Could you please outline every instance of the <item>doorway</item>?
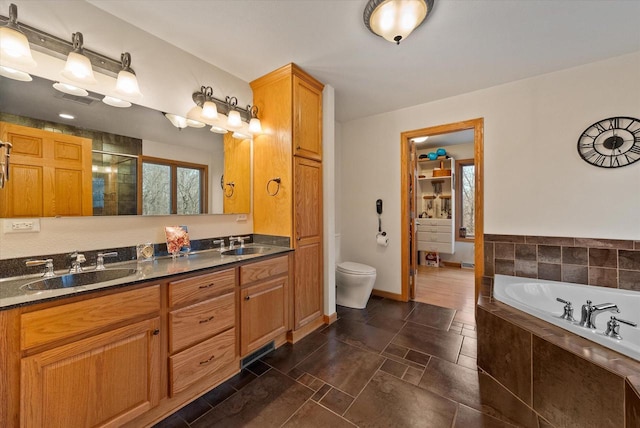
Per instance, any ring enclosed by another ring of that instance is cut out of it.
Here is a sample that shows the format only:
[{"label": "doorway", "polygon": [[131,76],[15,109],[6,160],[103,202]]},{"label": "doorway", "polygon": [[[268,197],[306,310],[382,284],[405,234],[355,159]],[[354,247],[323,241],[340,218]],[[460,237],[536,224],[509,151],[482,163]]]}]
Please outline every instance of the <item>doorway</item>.
[{"label": "doorway", "polygon": [[[402,218],[401,222],[402,238],[402,300],[408,300],[415,297],[418,269],[418,252],[416,223],[420,213],[424,214],[422,207],[423,200],[418,201],[417,195],[421,193],[416,175],[418,156],[413,139],[425,136],[432,137],[469,130],[473,131],[474,189],[474,198],[475,206],[473,212],[474,224],[475,228],[473,242],[474,248],[473,291],[473,303],[477,301],[484,269],[483,215],[483,118],[479,118],[460,122],[403,132],[401,136],[401,172]],[[430,214],[437,218],[447,217],[453,204],[447,205],[446,198],[441,189],[434,186],[434,194],[438,195],[437,199],[439,203],[429,209],[437,208],[439,214],[436,216],[432,210]],[[449,189],[454,189],[455,171],[451,171],[449,179]],[[453,169],[452,164],[442,163],[438,169]],[[461,225],[455,229],[455,235],[459,236]],[[445,159],[442,155],[436,159]],[[447,185],[445,178],[444,182],[443,186]],[[453,211],[451,215],[453,221]]]}]

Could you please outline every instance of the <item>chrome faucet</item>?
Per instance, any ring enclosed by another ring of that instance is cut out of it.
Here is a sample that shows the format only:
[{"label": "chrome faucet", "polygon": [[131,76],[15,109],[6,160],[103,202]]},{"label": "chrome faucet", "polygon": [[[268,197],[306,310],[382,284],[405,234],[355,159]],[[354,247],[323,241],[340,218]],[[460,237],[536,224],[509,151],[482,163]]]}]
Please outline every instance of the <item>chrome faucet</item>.
[{"label": "chrome faucet", "polygon": [[71,265],[69,271],[69,273],[79,273],[83,271],[81,264],[82,263],[86,261],[85,255],[77,252],[79,251],[76,250],[68,255],[68,256],[71,260]]},{"label": "chrome faucet", "polygon": [[114,251],[115,252],[102,253],[98,253],[97,256],[96,262],[96,266],[95,270],[105,270],[104,262],[104,258],[107,257],[117,257],[118,253]]},{"label": "chrome faucet", "polygon": [[587,328],[594,329],[596,328],[595,324],[595,320],[598,314],[605,312],[613,312],[618,313],[620,312],[616,304],[612,303],[605,303],[596,305],[592,305],[592,301],[587,300],[586,304],[582,306],[581,320],[579,324],[580,325]]},{"label": "chrome faucet", "polygon": [[29,260],[25,262],[25,263],[27,267],[32,266],[36,266],[45,265],[45,271],[43,275],[43,277],[48,278],[53,277],[55,276],[53,264],[53,259],[49,258],[50,259],[36,260]]},{"label": "chrome faucet", "polygon": [[214,245],[219,244],[220,244],[219,250],[221,251],[221,252],[225,250],[225,243],[224,239],[215,240],[215,239],[212,241]]},{"label": "chrome faucet", "polygon": [[229,249],[231,250],[235,249],[235,243],[238,242],[239,242],[240,238],[238,237],[229,236]]}]

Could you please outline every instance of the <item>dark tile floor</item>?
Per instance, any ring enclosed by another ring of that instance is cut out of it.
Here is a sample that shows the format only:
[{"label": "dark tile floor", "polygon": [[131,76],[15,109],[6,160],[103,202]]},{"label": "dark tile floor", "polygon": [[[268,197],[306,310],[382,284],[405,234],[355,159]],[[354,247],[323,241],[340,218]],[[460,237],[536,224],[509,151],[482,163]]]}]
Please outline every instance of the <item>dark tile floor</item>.
[{"label": "dark tile floor", "polygon": [[547,425],[524,405],[491,378],[476,369],[476,326],[463,324],[454,320],[455,310],[416,302],[405,303],[373,297],[365,309],[359,310],[338,307],[338,321],[311,334],[295,345],[286,344],[251,365],[233,378],[196,400],[158,424],[155,428],[178,427],[329,427],[333,428],[348,427],[503,427],[520,426],[536,428]]}]

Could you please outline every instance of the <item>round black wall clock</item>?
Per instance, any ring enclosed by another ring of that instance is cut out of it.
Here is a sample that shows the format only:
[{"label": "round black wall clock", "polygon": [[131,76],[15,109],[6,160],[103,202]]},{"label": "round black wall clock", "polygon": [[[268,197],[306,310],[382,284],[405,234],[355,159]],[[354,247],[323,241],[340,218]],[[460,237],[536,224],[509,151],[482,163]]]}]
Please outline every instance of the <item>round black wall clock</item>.
[{"label": "round black wall clock", "polygon": [[606,168],[615,168],[630,165],[640,160],[640,120],[635,118],[618,116],[601,120],[588,127],[581,135],[578,140],[577,149],[582,159],[595,166]]}]

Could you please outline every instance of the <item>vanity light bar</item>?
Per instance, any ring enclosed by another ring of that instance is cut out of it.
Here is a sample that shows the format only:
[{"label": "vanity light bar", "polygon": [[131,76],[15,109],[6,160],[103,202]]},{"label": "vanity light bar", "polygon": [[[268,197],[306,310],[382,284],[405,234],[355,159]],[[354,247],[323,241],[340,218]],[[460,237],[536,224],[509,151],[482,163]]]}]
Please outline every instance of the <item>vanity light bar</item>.
[{"label": "vanity light bar", "polygon": [[[69,53],[74,51],[73,43],[67,40],[62,39],[30,26],[24,24],[20,21],[19,25],[20,29],[26,36],[33,49],[53,56],[60,59],[66,59]],[[83,53],[91,62],[92,66],[100,69],[103,73],[112,77],[117,77],[122,68],[122,64],[121,60],[116,60],[95,52],[88,49],[84,48]],[[7,16],[0,15],[0,25],[6,24],[9,20]]]}]

